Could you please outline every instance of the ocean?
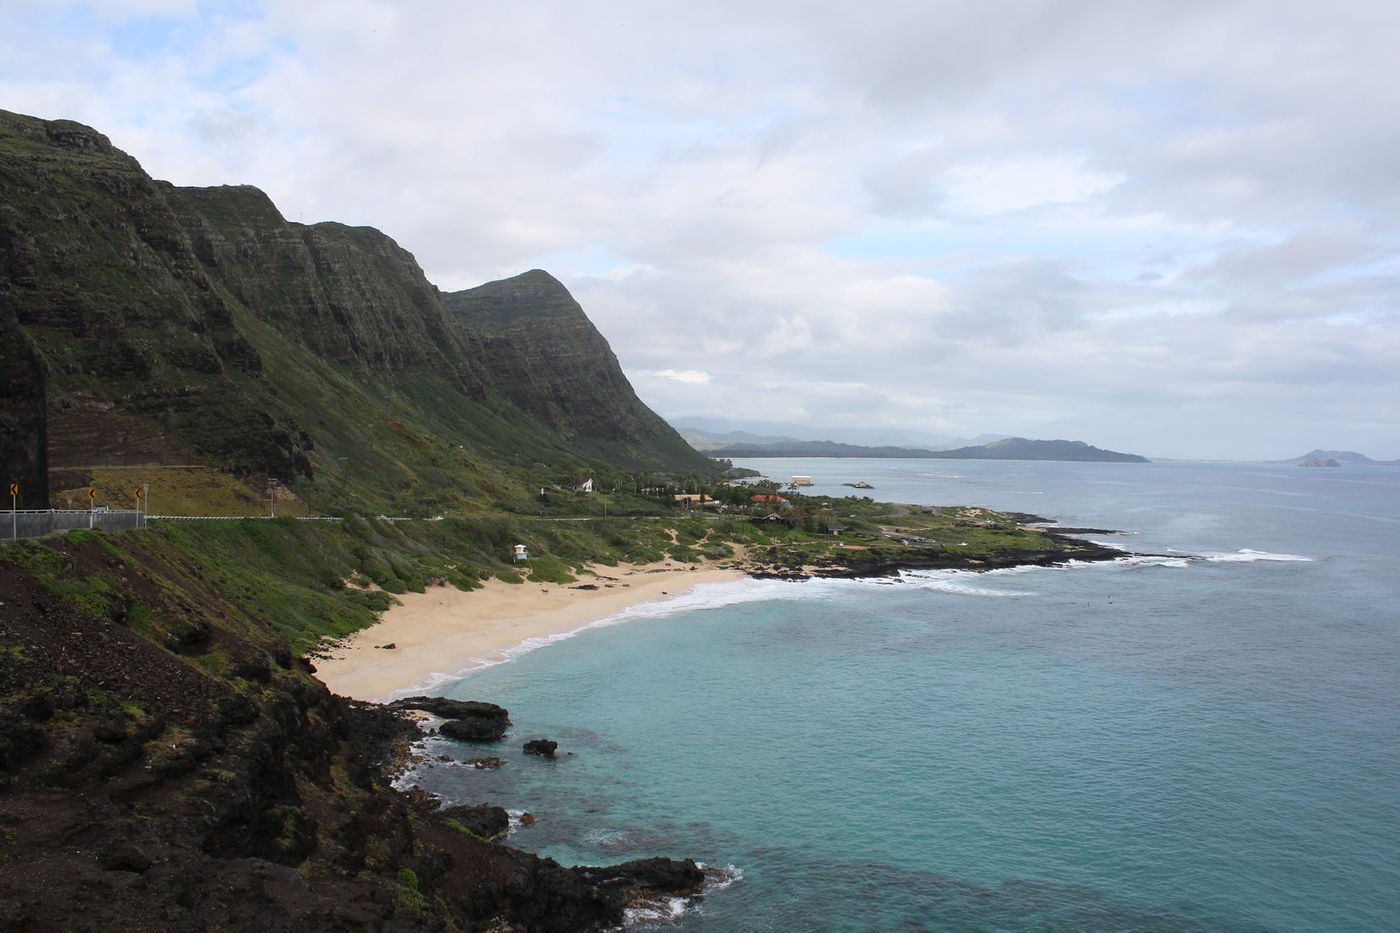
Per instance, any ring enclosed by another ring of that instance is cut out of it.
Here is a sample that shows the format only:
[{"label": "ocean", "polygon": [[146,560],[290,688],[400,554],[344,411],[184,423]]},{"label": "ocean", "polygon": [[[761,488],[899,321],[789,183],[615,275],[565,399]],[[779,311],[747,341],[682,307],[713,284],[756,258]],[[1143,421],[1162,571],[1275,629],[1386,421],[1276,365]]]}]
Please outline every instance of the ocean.
[{"label": "ocean", "polygon": [[[1178,463],[1129,464],[908,460],[743,460],[776,479],[811,474],[815,493],[852,494],[841,482],[868,481],[879,500],[984,506],[1035,513],[1071,526],[1120,529],[1125,536],[1088,536],[1147,556],[1111,563],[985,573],[919,572],[884,581],[743,581],[712,585],[667,603],[633,608],[611,622],[468,675],[439,692],[506,705],[516,726],[501,751],[511,764],[491,773],[428,760],[412,779],[454,803],[494,802],[537,818],[513,833],[509,843],[571,864],[612,862],[656,854],[694,857],[725,872],[702,898],[633,917],[638,926],[685,930],[1396,930],[1400,917],[1400,468]],[[519,744],[536,735],[555,739],[569,756],[550,762],[521,755]],[[431,752],[458,760],[484,752],[433,739]]]}]

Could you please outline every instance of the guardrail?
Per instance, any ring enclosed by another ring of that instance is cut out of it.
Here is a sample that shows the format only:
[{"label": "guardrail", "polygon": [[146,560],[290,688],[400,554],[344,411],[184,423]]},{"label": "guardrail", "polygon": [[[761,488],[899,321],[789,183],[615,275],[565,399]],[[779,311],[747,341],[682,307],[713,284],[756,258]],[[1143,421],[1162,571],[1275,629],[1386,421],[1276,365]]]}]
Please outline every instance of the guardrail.
[{"label": "guardrail", "polygon": [[233,521],[256,520],[276,520],[280,518],[289,518],[300,521],[322,521],[337,522],[344,521],[344,517],[334,516],[285,516],[281,517],[261,515],[249,516],[209,516],[187,515],[150,515],[146,517],[148,521]]},{"label": "guardrail", "polygon": [[13,510],[7,515],[0,511],[0,539],[27,538],[82,529],[97,529],[105,531],[132,530],[144,526],[145,515],[137,510]]},{"label": "guardrail", "polygon": [[[260,515],[248,516],[148,515],[138,510],[11,510],[0,511],[0,543],[18,538],[30,538],[82,529],[93,529],[107,531],[124,531],[145,528],[150,521],[223,521],[278,520],[275,516]],[[511,514],[514,519],[556,522],[582,522],[606,520],[606,516],[554,516]],[[299,521],[344,522],[344,516],[283,516]],[[378,520],[393,522],[438,521],[443,517],[424,518],[379,515]],[[642,520],[664,520],[672,516],[626,516]],[[704,515],[707,520],[719,520],[722,516]],[[482,517],[495,517],[493,513],[481,513]]]}]

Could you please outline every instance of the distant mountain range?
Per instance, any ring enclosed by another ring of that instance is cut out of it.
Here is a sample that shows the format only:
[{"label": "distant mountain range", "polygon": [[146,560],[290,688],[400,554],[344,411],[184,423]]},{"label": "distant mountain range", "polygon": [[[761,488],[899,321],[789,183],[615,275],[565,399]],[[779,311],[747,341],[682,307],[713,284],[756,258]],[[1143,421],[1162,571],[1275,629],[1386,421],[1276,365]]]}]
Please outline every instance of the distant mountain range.
[{"label": "distant mountain range", "polygon": [[713,417],[686,416],[671,420],[672,426],[698,450],[706,451],[726,447],[758,445],[768,447],[819,441],[877,447],[888,446],[917,449],[948,449],[991,442],[1009,437],[1005,434],[984,433],[971,437],[887,428],[822,427],[815,428],[795,423],[741,421]]},{"label": "distant mountain range", "polygon": [[1097,448],[1080,441],[1006,438],[988,443],[941,450],[891,446],[867,446],[825,441],[780,441],[773,443],[756,443],[736,444],[705,450],[710,456],[732,458],[761,457],[921,458],[942,459],[1037,460],[1091,462],[1151,462],[1143,456]]},{"label": "distant mountain range", "polygon": [[1400,466],[1400,460],[1378,461],[1358,452],[1333,450],[1315,449],[1297,457],[1275,462],[1299,465],[1331,461],[1336,461],[1338,465],[1377,465]]}]

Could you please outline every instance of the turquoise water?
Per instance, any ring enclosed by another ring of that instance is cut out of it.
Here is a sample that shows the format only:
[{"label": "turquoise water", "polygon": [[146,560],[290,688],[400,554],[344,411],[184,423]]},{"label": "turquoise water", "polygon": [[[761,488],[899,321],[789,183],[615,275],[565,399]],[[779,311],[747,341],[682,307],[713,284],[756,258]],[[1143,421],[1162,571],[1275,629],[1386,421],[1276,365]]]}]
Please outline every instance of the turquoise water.
[{"label": "turquoise water", "polygon": [[[471,675],[443,692],[507,705],[517,726],[498,773],[441,765],[421,770],[420,783],[456,802],[495,801],[538,817],[510,841],[567,863],[615,861],[653,854],[691,855],[737,878],[660,925],[685,930],[1147,929],[1400,929],[1400,469],[1309,470],[1290,467],[1169,463],[1144,465],[910,461],[786,460],[745,462],[777,478],[810,473],[823,493],[848,494],[838,483],[866,479],[879,499],[1008,507],[1133,535],[1103,540],[1165,556],[1110,564],[983,574],[910,573],[901,580],[722,583]],[[519,743],[535,734],[552,737],[574,756],[550,764],[520,755]],[[445,741],[433,749],[459,759],[482,752]]]}]

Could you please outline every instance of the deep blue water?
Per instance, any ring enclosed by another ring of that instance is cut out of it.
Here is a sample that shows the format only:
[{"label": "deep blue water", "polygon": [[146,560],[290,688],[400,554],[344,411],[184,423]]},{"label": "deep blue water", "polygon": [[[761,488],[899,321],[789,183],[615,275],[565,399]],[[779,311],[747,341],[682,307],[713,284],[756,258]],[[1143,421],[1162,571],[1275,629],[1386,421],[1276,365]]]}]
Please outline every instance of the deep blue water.
[{"label": "deep blue water", "polygon": [[[495,773],[440,766],[422,770],[420,782],[456,802],[493,801],[538,817],[510,842],[569,863],[617,861],[652,854],[690,855],[743,876],[664,925],[686,930],[1207,929],[1387,930],[1400,928],[1400,468],[1305,469],[1281,466],[1168,463],[1142,465],[925,461],[746,460],[775,478],[813,474],[819,493],[850,494],[838,483],[866,479],[879,499],[1027,510],[1074,525],[1125,529],[1131,536],[1100,539],[1165,558],[990,574],[912,573],[902,580],[725,583],[473,674],[443,692],[507,705],[517,729],[502,747],[511,764]],[[519,742],[536,734],[552,737],[575,756],[551,764],[520,755]],[[480,753],[446,741],[434,749],[461,758]]]}]

